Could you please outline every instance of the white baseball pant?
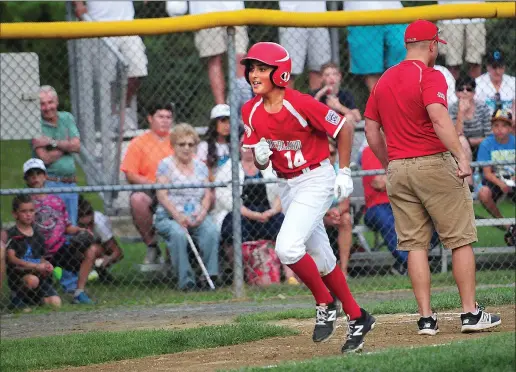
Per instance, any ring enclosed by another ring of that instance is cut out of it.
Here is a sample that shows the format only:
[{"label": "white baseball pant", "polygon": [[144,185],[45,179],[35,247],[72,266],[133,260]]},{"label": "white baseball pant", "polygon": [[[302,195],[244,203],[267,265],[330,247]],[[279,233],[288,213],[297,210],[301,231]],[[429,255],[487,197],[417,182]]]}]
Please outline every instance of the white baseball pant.
[{"label": "white baseball pant", "polygon": [[293,264],[299,261],[307,252],[314,260],[322,277],[328,274],[336,267],[336,258],[332,250],[323,222],[323,217],[332,204],[334,191],[335,170],[326,159],[320,167],[279,184],[279,192],[285,217],[276,241],[276,253],[283,264]]}]

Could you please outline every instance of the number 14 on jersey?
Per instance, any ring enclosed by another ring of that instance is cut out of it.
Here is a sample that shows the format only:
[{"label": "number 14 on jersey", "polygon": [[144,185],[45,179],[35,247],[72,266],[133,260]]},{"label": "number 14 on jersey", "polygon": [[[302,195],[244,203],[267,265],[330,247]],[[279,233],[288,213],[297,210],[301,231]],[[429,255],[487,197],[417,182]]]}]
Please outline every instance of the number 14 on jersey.
[{"label": "number 14 on jersey", "polygon": [[293,160],[292,159],[292,152],[294,152],[294,151],[286,151],[284,154],[287,160],[289,169],[293,169],[299,167],[303,165],[307,162],[304,157],[301,150],[296,150],[298,151],[295,151]]}]

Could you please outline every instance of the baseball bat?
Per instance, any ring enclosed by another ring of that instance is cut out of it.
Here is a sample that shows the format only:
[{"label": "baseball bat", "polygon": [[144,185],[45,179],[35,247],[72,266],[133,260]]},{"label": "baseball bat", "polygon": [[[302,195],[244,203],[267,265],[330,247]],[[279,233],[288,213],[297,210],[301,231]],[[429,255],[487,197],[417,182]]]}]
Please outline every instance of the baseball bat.
[{"label": "baseball bat", "polygon": [[195,256],[208,283],[211,289],[214,291],[215,287],[200,256],[196,247],[187,229],[185,229],[187,239],[192,250],[193,251]]}]

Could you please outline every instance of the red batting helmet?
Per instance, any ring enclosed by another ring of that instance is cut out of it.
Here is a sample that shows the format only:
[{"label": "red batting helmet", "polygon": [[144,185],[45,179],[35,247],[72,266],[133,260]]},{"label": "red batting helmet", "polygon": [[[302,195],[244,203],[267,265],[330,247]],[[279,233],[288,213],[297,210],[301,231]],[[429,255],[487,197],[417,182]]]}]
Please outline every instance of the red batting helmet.
[{"label": "red batting helmet", "polygon": [[274,68],[271,74],[271,81],[276,85],[280,87],[285,87],[290,79],[291,71],[291,59],[287,50],[279,44],[271,42],[260,42],[253,45],[249,50],[246,57],[242,58],[241,63],[246,66],[245,77],[249,84],[249,66],[251,61],[253,60],[261,62]]}]

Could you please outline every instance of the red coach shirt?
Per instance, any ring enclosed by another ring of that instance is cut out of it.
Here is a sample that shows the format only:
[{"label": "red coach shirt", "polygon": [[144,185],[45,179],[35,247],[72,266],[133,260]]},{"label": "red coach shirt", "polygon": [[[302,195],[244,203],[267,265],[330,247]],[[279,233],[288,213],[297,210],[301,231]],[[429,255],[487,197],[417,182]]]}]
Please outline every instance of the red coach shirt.
[{"label": "red coach shirt", "polygon": [[406,60],[392,67],[385,72],[374,87],[366,105],[365,116],[381,124],[385,132],[389,160],[425,156],[447,151],[433,129],[433,125],[426,110],[426,106],[433,103],[439,103],[447,107],[447,86],[443,73],[426,66],[422,61]]},{"label": "red coach shirt", "polygon": [[[376,175],[371,176],[364,176],[362,180],[363,184],[365,201],[366,208],[370,208],[374,206],[382,204],[389,203],[388,195],[386,191],[377,191],[370,185]],[[381,163],[375,155],[369,146],[364,148],[361,159],[362,167],[363,170],[379,170],[384,168]]]},{"label": "red coach shirt", "polygon": [[263,99],[259,96],[254,97],[242,107],[242,116],[245,130],[243,147],[251,148],[260,141],[262,137],[266,139],[273,153],[270,157],[274,170],[286,174],[297,172],[311,165],[317,164],[329,157],[329,149],[327,133],[335,138],[345,122],[345,118],[310,96],[291,89],[286,88],[285,95],[283,101],[283,106],[279,112],[274,114],[268,113],[264,108]]}]

